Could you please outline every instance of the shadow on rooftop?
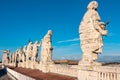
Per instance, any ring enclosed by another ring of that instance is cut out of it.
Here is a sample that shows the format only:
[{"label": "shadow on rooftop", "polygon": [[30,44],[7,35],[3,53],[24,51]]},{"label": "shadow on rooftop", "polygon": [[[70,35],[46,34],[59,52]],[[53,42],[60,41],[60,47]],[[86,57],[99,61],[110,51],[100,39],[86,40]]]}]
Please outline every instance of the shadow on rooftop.
[{"label": "shadow on rooftop", "polygon": [[7,74],[7,71],[5,67],[4,69],[0,69],[0,77],[1,77]]}]

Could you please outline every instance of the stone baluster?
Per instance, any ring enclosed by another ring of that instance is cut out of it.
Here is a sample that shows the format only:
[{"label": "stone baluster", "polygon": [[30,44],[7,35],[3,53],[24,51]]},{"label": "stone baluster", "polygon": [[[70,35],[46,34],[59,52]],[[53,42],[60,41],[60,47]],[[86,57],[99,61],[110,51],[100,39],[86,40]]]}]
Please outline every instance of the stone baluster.
[{"label": "stone baluster", "polygon": [[110,80],[112,80],[112,73],[110,71],[109,76]]},{"label": "stone baluster", "polygon": [[104,79],[107,80],[107,76],[105,72],[105,76]]},{"label": "stone baluster", "polygon": [[111,73],[109,71],[109,80],[111,80]]},{"label": "stone baluster", "polygon": [[102,71],[102,80],[104,80],[104,73]]},{"label": "stone baluster", "polygon": [[114,78],[113,73],[109,74],[111,75],[110,78],[111,76],[111,80],[115,79],[113,78],[113,76]]},{"label": "stone baluster", "polygon": [[98,80],[101,80],[101,76],[102,72],[98,72]]},{"label": "stone baluster", "polygon": [[109,72],[107,72],[107,80],[109,80]]},{"label": "stone baluster", "polygon": [[114,73],[114,80],[117,80],[117,75],[118,74]]},{"label": "stone baluster", "polygon": [[97,77],[98,79],[99,80],[99,71]]}]

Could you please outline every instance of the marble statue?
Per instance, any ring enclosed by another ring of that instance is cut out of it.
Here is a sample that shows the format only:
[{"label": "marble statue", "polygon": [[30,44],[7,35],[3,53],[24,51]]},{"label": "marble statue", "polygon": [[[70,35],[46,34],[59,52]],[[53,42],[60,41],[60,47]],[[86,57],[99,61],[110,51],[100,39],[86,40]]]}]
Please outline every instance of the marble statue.
[{"label": "marble statue", "polygon": [[11,59],[10,64],[11,66],[15,66],[16,62],[16,58],[15,53],[14,51],[11,55],[11,57],[10,61]]},{"label": "marble statue", "polygon": [[25,53],[22,53],[21,58],[22,62],[25,62]]},{"label": "marble statue", "polygon": [[27,48],[26,44],[23,48],[23,51],[25,55],[25,62],[28,57],[27,52]]},{"label": "marble statue", "polygon": [[30,60],[32,56],[33,45],[31,41],[30,41],[27,47],[26,56],[26,61],[30,61]]},{"label": "marble statue", "polygon": [[12,53],[11,56],[11,62],[14,63],[15,61],[15,53]]},{"label": "marble statue", "polygon": [[45,35],[41,42],[41,63],[44,64],[52,63],[52,49],[53,51],[52,44],[52,40],[51,39],[52,35],[52,31],[50,30],[49,29],[46,35]]},{"label": "marble statue", "polygon": [[2,63],[5,65],[8,65],[9,61],[9,56],[10,50],[7,50],[3,51]]},{"label": "marble statue", "polygon": [[78,63],[81,64],[81,63],[88,64],[93,64],[97,65],[97,63],[98,63],[99,66],[99,63],[97,62],[95,61],[99,58],[98,57],[99,52],[101,55],[102,51],[103,42],[103,37],[101,37],[107,35],[107,31],[106,28],[105,23],[100,21],[101,20],[99,15],[97,11],[98,5],[99,4],[95,1],[92,1],[88,4],[87,11],[84,16],[79,27],[80,41],[80,45],[83,53],[82,58],[82,60]]},{"label": "marble statue", "polygon": [[19,51],[19,49],[17,49],[15,53],[16,57],[16,62],[19,63],[21,58]]},{"label": "marble statue", "polygon": [[22,50],[22,48],[20,48],[18,52],[20,58],[20,62],[24,62],[24,54]]},{"label": "marble statue", "polygon": [[9,60],[11,64],[12,62],[12,55],[10,55]]},{"label": "marble statue", "polygon": [[33,43],[33,48],[32,52],[33,50],[32,55],[32,61],[35,62],[38,55],[38,47],[40,46],[38,41],[36,41],[34,45]]}]

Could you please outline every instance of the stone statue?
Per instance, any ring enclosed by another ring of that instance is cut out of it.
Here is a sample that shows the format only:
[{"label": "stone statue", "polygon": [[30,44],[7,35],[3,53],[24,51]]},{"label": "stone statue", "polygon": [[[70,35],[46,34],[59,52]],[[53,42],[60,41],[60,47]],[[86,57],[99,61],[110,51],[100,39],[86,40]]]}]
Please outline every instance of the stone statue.
[{"label": "stone statue", "polygon": [[30,60],[32,56],[30,55],[32,55],[33,45],[31,41],[30,41],[27,47],[26,56],[26,61],[29,61]]},{"label": "stone statue", "polygon": [[28,60],[27,50],[27,48],[26,44],[23,48],[23,51],[25,55],[25,62],[27,58]]},{"label": "stone statue", "polygon": [[98,59],[98,54],[101,53],[102,53],[103,40],[102,36],[108,35],[107,34],[107,30],[104,28],[106,28],[105,23],[100,21],[100,17],[97,11],[98,5],[99,4],[95,1],[91,1],[93,2],[90,2],[87,8],[87,11],[84,16],[79,27],[80,40],[81,46],[80,44],[83,53],[82,58],[82,60],[78,63],[81,64],[81,63],[84,64],[82,63],[88,64],[86,63],[91,64],[96,64],[97,66],[97,63],[100,64],[97,62],[94,61]]},{"label": "stone statue", "polygon": [[49,29],[47,33],[42,40],[41,45],[41,63],[44,64],[52,63],[52,53],[53,47],[52,49],[52,45],[51,41],[52,43],[51,39],[52,35],[52,31],[50,30]]},{"label": "stone statue", "polygon": [[11,66],[15,66],[16,62],[16,56],[15,52],[11,54]]},{"label": "stone statue", "polygon": [[20,62],[24,62],[25,58],[24,60],[25,56],[22,48],[20,48],[18,52],[18,53],[20,56]]},{"label": "stone statue", "polygon": [[3,51],[2,63],[5,65],[8,65],[9,61],[9,56],[10,50],[7,50]]},{"label": "stone statue", "polygon": [[12,63],[12,55],[10,55],[9,60],[10,63]]},{"label": "stone statue", "polygon": [[22,52],[21,58],[23,59],[21,59],[23,63],[24,61],[25,63],[25,53]]},{"label": "stone statue", "polygon": [[14,63],[15,61],[15,53],[12,53],[11,56],[11,62]]},{"label": "stone statue", "polygon": [[[14,57],[13,58],[15,66],[18,67],[18,66],[22,61],[22,53],[21,49],[17,49],[14,53],[13,55]],[[14,60],[14,58],[15,58],[15,59]]]},{"label": "stone statue", "polygon": [[21,59],[21,56],[18,48],[15,53],[16,55],[16,59],[17,63],[19,63]]},{"label": "stone statue", "polygon": [[40,46],[38,41],[36,41],[34,45],[33,43],[33,48],[32,57],[32,61],[35,62],[38,55],[38,47]]}]

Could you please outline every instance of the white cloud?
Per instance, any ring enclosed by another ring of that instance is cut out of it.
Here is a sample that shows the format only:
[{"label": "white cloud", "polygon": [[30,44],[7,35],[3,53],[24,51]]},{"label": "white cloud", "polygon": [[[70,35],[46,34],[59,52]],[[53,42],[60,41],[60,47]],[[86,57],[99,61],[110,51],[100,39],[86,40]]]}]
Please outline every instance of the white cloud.
[{"label": "white cloud", "polygon": [[108,33],[108,36],[111,37],[116,35],[117,34],[110,32],[112,33]]},{"label": "white cloud", "polygon": [[77,41],[80,39],[78,38],[74,38],[72,39],[60,41],[57,42],[59,43],[70,42]]},{"label": "white cloud", "polygon": [[55,47],[54,46],[53,55],[53,59],[80,59],[82,51],[81,53],[81,50],[79,44],[72,44],[65,46],[63,46],[59,47],[61,46]]}]

